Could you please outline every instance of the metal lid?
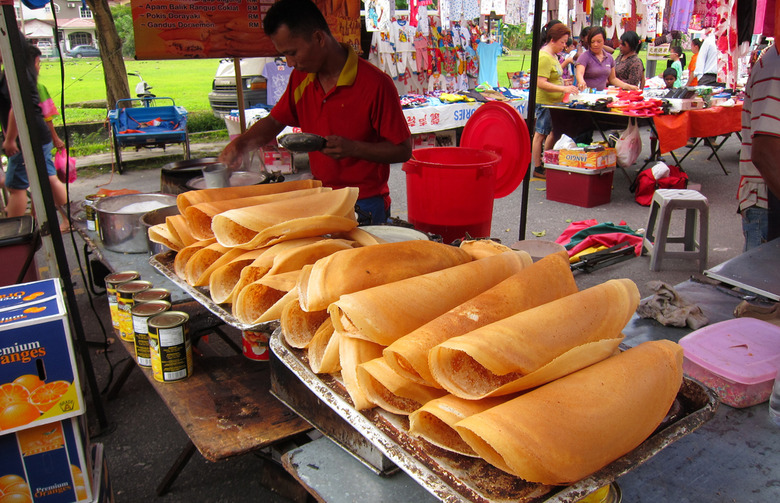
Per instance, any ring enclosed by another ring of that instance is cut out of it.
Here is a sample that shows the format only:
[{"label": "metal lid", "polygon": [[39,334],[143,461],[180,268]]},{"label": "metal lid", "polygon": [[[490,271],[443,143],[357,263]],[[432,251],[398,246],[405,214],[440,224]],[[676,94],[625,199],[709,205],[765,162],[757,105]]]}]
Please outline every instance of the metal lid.
[{"label": "metal lid", "polygon": [[169,299],[171,295],[169,290],[162,288],[152,288],[136,293],[133,298],[135,302],[143,302],[143,303],[152,301],[167,300]]},{"label": "metal lid", "polygon": [[124,271],[112,273],[106,276],[104,280],[106,283],[110,283],[114,285],[125,283],[130,281],[137,280],[140,276],[139,272],[133,271]]},{"label": "metal lid", "polygon": [[150,328],[163,329],[177,327],[188,321],[189,317],[187,313],[179,311],[168,311],[157,315],[148,320],[148,325]]},{"label": "metal lid", "polygon": [[131,309],[131,313],[133,316],[146,317],[150,317],[164,312],[170,309],[171,305],[170,302],[163,300],[154,300],[137,304]]},{"label": "metal lid", "polygon": [[131,281],[123,283],[116,288],[118,294],[134,294],[138,292],[152,288],[152,283],[148,281],[136,280],[138,281]]}]

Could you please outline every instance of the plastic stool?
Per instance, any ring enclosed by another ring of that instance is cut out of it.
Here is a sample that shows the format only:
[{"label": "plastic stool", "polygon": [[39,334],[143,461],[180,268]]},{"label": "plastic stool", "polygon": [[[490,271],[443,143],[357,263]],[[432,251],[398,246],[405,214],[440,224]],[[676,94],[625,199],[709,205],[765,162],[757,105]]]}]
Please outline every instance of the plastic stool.
[{"label": "plastic stool", "polygon": [[[659,271],[663,258],[697,259],[699,263],[699,271],[703,270],[706,264],[708,252],[708,220],[709,206],[707,198],[697,191],[684,189],[658,189],[654,193],[643,243],[644,248],[651,253],[650,271]],[[672,212],[677,209],[686,209],[684,235],[680,237],[668,237]],[[667,243],[684,243],[684,251],[666,251]],[[697,212],[699,221],[698,242],[695,237]],[[656,231],[656,222],[659,226]]]}]

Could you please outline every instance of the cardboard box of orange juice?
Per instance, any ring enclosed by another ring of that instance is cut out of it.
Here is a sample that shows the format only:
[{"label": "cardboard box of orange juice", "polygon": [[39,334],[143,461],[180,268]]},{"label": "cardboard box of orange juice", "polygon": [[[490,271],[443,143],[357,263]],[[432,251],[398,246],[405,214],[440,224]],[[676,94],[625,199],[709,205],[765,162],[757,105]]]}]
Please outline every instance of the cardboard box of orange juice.
[{"label": "cardboard box of orange juice", "polygon": [[0,436],[0,501],[43,503],[59,503],[92,502],[92,479],[91,466],[87,455],[86,442],[80,426],[79,418],[72,418],[22,430],[12,434]]},{"label": "cardboard box of orange juice", "polygon": [[78,376],[66,310],[59,281],[51,279],[4,287],[0,288],[0,435],[6,434],[39,425],[55,422],[84,413],[85,407]]}]

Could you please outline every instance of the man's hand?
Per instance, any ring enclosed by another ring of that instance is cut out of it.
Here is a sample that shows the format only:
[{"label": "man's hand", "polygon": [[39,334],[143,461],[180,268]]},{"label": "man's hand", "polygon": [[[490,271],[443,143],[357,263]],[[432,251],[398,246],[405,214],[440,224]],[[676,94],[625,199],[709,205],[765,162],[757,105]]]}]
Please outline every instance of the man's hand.
[{"label": "man's hand", "polygon": [[6,156],[10,157],[17,154],[19,150],[15,140],[11,140],[10,138],[6,138],[3,144],[3,149]]},{"label": "man's hand", "polygon": [[220,154],[218,158],[219,162],[224,164],[232,171],[239,169],[243,162],[243,150],[239,144],[240,137],[231,141]]},{"label": "man's hand", "polygon": [[324,148],[322,149],[322,153],[336,159],[342,159],[348,157],[357,157],[358,153],[357,142],[340,136],[332,135],[326,137],[327,142]]}]

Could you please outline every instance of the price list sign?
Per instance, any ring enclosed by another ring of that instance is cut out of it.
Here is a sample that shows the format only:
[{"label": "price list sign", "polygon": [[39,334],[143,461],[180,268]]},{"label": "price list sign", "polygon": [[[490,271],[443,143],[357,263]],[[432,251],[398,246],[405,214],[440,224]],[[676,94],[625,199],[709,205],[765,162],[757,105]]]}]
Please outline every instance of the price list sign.
[{"label": "price list sign", "polygon": [[[275,0],[131,0],[137,58],[143,60],[201,58],[247,57],[274,56],[278,54],[269,38],[263,33],[262,20]],[[339,40],[359,49],[360,35],[359,0],[314,0],[325,16],[334,35]]]}]

